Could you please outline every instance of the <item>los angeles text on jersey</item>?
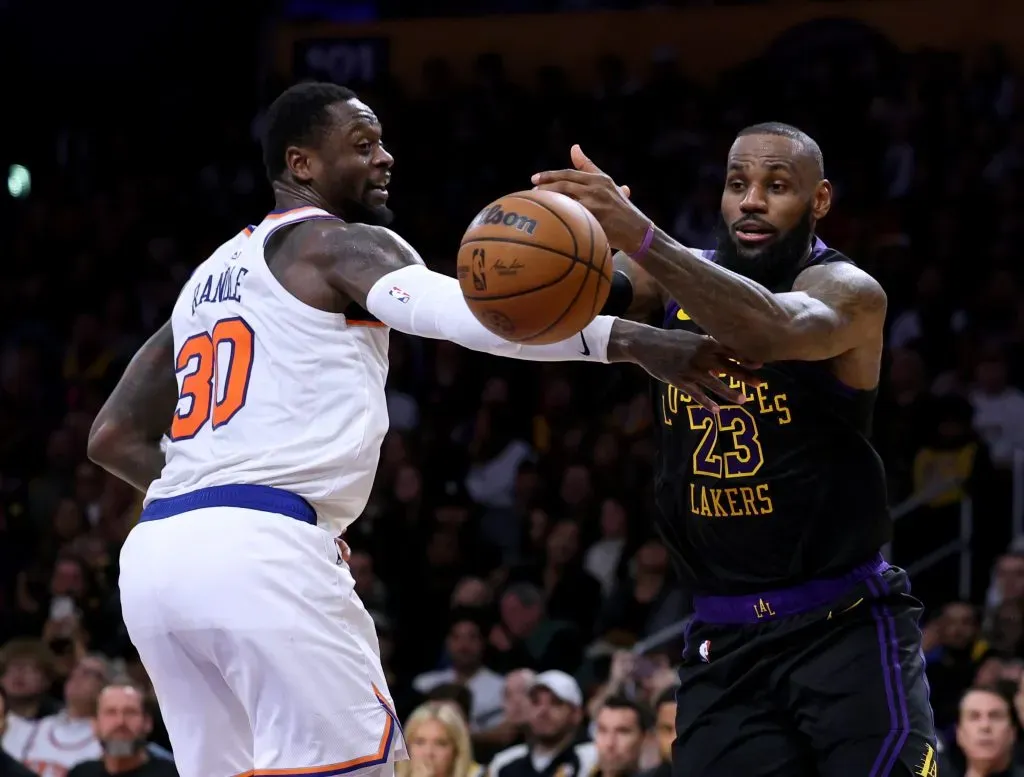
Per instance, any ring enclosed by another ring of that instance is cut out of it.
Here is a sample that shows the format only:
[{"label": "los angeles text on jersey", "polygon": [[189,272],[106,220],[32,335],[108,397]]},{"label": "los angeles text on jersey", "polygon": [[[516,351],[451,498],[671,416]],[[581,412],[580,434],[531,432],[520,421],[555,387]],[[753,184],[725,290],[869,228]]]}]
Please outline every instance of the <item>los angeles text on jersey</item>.
[{"label": "los angeles text on jersey", "polygon": [[[695,477],[688,485],[689,507],[693,514],[712,519],[770,515],[774,510],[770,485],[764,482],[744,484],[744,479],[756,477],[766,462],[759,433],[766,423],[784,426],[792,422],[786,394],[774,392],[768,383],[753,387],[727,376],[722,376],[733,389],[740,390],[747,401],[742,405],[722,405],[717,415],[693,401],[689,395],[673,386],[661,386],[661,423],[666,427],[680,426],[696,435],[697,441],[692,454],[692,473]],[[721,486],[699,482],[707,478],[722,480]]]}]

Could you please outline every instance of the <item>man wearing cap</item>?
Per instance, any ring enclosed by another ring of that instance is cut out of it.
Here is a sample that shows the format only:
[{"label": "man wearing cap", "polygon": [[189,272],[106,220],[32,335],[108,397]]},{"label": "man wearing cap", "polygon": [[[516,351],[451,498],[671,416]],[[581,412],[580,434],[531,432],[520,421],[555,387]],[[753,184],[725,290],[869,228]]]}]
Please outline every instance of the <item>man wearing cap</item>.
[{"label": "man wearing cap", "polygon": [[528,724],[528,743],[511,747],[496,754],[488,769],[488,777],[583,777],[591,773],[597,762],[597,752],[592,742],[579,742],[580,728],[583,718],[583,693],[574,678],[560,670],[549,670],[536,676],[530,687],[530,710]]}]

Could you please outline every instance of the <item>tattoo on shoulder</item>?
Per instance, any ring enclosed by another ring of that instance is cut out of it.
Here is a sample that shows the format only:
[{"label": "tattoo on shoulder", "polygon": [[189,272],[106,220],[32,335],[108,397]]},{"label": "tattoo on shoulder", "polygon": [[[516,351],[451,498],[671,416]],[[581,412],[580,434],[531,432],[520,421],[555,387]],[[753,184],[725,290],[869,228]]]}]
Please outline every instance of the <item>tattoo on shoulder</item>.
[{"label": "tattoo on shoulder", "polygon": [[169,321],[157,331],[142,347],[129,364],[107,403],[106,408],[111,415],[131,422],[132,426],[158,437],[169,428],[177,402],[177,384],[175,371],[173,330]]},{"label": "tattoo on shoulder", "polygon": [[412,246],[394,232],[383,227],[356,224],[332,223],[319,230],[317,253],[321,255],[327,266],[327,277],[332,286],[361,305],[365,303],[367,293],[380,278],[389,273],[407,266],[424,263],[422,259]]},{"label": "tattoo on shoulder", "polygon": [[807,269],[798,276],[793,287],[793,291],[802,291],[838,310],[843,310],[869,316],[885,314],[887,303],[886,294],[877,280],[863,270],[850,263],[837,263],[816,266]]}]

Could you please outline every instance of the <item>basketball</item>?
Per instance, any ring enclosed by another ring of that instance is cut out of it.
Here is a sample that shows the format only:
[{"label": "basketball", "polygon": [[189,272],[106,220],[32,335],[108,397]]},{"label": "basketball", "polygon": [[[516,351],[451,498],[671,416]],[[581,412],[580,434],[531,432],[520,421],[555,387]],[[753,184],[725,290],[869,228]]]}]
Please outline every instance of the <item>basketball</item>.
[{"label": "basketball", "polygon": [[457,261],[457,274],[465,300],[475,317],[492,333],[516,343],[542,345],[574,337],[596,317],[608,298],[612,276],[611,248],[602,228],[589,211],[567,196],[547,191],[535,190],[509,194],[491,203],[476,216],[462,238]]}]

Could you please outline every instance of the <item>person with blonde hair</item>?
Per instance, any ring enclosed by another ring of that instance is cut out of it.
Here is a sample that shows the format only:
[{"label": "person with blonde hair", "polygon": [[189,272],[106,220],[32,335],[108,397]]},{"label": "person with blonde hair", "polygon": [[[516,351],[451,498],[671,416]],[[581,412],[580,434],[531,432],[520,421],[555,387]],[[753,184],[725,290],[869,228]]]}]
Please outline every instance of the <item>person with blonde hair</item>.
[{"label": "person with blonde hair", "polygon": [[455,704],[445,701],[434,701],[422,705],[413,712],[405,724],[405,736],[410,760],[395,763],[396,777],[481,777],[484,771],[482,766],[474,761],[468,726],[463,716]]}]

